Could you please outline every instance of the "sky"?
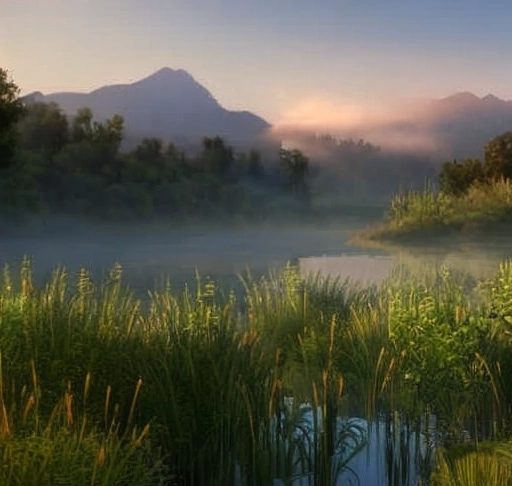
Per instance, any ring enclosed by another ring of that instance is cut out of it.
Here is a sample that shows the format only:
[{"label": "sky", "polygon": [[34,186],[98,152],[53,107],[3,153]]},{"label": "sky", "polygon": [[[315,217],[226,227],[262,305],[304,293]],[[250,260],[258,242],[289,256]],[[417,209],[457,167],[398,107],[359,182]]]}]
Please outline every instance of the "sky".
[{"label": "sky", "polygon": [[351,118],[404,100],[445,97],[459,91],[470,91],[481,97],[490,92],[504,99],[512,99],[512,65],[510,61],[512,0],[246,0],[0,0],[0,67],[7,69],[22,92],[90,91],[103,85],[136,81],[165,66],[186,70],[210,91],[221,104],[228,109],[253,111],[274,124],[292,123],[303,120],[335,119],[342,113]]}]

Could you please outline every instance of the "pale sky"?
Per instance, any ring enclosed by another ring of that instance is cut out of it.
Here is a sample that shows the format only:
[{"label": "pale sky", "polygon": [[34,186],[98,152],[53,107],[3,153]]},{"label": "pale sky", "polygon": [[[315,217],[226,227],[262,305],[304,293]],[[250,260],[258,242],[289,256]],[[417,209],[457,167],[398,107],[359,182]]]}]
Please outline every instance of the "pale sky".
[{"label": "pale sky", "polygon": [[133,82],[165,66],[184,69],[203,85],[228,109],[245,109],[255,112],[273,123],[311,115],[332,117],[340,110],[370,109],[385,102],[398,99],[442,97],[461,91],[470,91],[480,96],[491,92],[504,99],[512,99],[512,0],[128,0],[0,0],[0,66],[7,69],[24,94],[37,90],[46,93],[58,91],[89,91],[106,84]]}]

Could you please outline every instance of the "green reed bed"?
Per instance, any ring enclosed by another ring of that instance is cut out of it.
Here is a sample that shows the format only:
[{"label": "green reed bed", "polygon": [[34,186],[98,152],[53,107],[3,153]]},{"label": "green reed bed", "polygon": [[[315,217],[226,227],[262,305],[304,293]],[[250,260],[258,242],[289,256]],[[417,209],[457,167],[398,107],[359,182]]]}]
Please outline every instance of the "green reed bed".
[{"label": "green reed bed", "polygon": [[420,237],[447,235],[462,231],[477,231],[482,230],[507,231],[503,224],[512,221],[512,184],[510,180],[498,180],[485,184],[481,183],[473,185],[461,196],[447,194],[437,190],[431,185],[427,185],[423,191],[416,191],[400,192],[393,196],[387,213],[385,222],[378,226],[370,228],[359,233],[355,237],[356,241],[373,240],[412,239]]},{"label": "green reed bed", "polygon": [[[36,486],[99,485],[128,484],[137,486],[160,485],[168,484],[172,480],[158,450],[152,446],[148,438],[150,429],[149,424],[142,428],[133,425],[131,416],[124,428],[119,425],[117,414],[119,409],[110,402],[110,388],[105,391],[104,416],[105,426],[90,421],[86,404],[91,383],[89,374],[86,378],[83,390],[84,403],[77,403],[70,381],[66,390],[48,415],[41,413],[40,406],[44,393],[40,388],[33,361],[31,367],[32,383],[20,390],[18,395],[7,402],[6,384],[3,380],[0,384],[0,484],[12,486]],[[139,388],[138,384],[133,388],[132,409],[136,404]],[[6,371],[0,368],[3,377]]]},{"label": "green reed bed", "polygon": [[477,448],[470,446],[461,446],[449,451],[440,448],[437,454],[438,467],[432,475],[431,485],[436,486],[510,486],[512,482],[512,443],[495,444],[491,443],[483,443]]},{"label": "green reed bed", "polygon": [[[0,350],[2,358],[0,405],[0,452],[8,459],[0,473],[0,484],[37,484],[34,478],[50,478],[48,484],[57,484],[62,471],[62,484],[161,484],[190,486],[217,485],[267,485],[278,479],[287,486],[300,478],[314,486],[332,486],[340,478],[356,480],[350,473],[351,461],[368,441],[368,430],[354,416],[387,421],[388,439],[402,430],[402,444],[407,444],[409,430],[418,432],[429,417],[436,416],[435,442],[449,448],[468,439],[476,446],[482,439],[509,439],[512,428],[512,387],[508,378],[512,370],[512,264],[503,262],[493,279],[476,284],[446,270],[417,278],[405,273],[380,287],[360,288],[348,282],[311,277],[303,279],[294,266],[259,280],[245,277],[243,294],[223,293],[212,280],[197,281],[197,290],[176,293],[168,286],[150,293],[143,304],[122,283],[122,268],[117,265],[103,282],[96,284],[85,269],[73,278],[59,268],[47,284],[39,289],[32,284],[30,263],[24,261],[15,276],[5,269],[0,292]],[[390,442],[390,464],[396,465],[396,453],[406,457],[408,448]]]}]

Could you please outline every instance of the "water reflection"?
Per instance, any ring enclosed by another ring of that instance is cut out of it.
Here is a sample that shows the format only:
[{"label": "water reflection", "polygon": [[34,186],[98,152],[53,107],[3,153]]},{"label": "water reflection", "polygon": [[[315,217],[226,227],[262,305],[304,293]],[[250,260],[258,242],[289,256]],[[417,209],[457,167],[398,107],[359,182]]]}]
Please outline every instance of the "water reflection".
[{"label": "water reflection", "polygon": [[316,273],[354,280],[365,284],[380,283],[389,276],[392,269],[403,265],[420,272],[428,266],[436,268],[445,265],[466,272],[475,277],[487,277],[495,271],[499,262],[512,256],[512,239],[508,237],[483,238],[470,240],[461,238],[409,248],[389,247],[370,249],[348,246],[347,241],[356,226],[349,224],[331,228],[303,227],[283,228],[269,227],[232,230],[144,231],[108,232],[104,231],[58,234],[26,235],[22,237],[3,237],[0,241],[0,266],[9,263],[15,266],[25,255],[33,260],[36,280],[40,282],[48,279],[56,266],[64,265],[73,277],[82,266],[90,270],[98,281],[118,262],[123,266],[125,280],[139,295],[143,295],[168,276],[174,289],[181,290],[185,282],[193,283],[196,271],[204,277],[210,277],[228,287],[237,286],[238,275],[248,270],[256,277],[267,273],[269,269],[281,270],[288,262],[298,262],[303,273]]},{"label": "water reflection", "polygon": [[433,270],[446,267],[478,279],[484,279],[490,277],[497,269],[499,263],[512,257],[512,239],[507,238],[488,241],[470,241],[458,244],[410,248],[406,249],[394,247],[366,253],[360,249],[358,254],[350,254],[311,256],[299,259],[299,264],[301,271],[304,275],[318,272],[323,275],[343,280],[348,279],[363,285],[380,284],[395,273],[397,269],[406,268],[413,273],[420,275],[428,270]]}]

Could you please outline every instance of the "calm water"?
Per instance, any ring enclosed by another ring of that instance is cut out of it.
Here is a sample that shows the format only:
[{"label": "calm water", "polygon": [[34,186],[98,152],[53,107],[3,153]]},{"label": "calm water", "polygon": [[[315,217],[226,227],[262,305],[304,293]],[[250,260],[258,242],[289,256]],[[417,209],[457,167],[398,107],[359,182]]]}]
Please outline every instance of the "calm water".
[{"label": "calm water", "polygon": [[0,239],[0,265],[7,263],[16,266],[25,255],[32,259],[36,280],[40,282],[50,277],[53,269],[59,265],[64,265],[72,276],[82,267],[89,268],[97,280],[101,279],[116,262],[122,263],[126,282],[139,294],[143,294],[168,277],[173,287],[179,289],[187,282],[194,283],[196,270],[202,277],[211,277],[228,287],[238,283],[238,275],[248,270],[256,277],[267,273],[269,269],[279,270],[289,262],[298,263],[303,273],[317,272],[367,283],[380,283],[396,265],[406,265],[419,270],[427,265],[439,266],[445,264],[479,277],[491,275],[500,261],[512,256],[512,238],[481,239],[477,241],[452,242],[430,247],[388,251],[357,248],[347,245],[348,235],[362,223],[352,223],[329,228],[309,227],[271,227],[240,230],[227,230],[151,231],[134,229],[121,231],[98,230],[86,232],[64,232],[60,234],[36,234],[21,236],[6,236]]}]

